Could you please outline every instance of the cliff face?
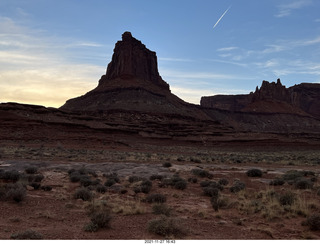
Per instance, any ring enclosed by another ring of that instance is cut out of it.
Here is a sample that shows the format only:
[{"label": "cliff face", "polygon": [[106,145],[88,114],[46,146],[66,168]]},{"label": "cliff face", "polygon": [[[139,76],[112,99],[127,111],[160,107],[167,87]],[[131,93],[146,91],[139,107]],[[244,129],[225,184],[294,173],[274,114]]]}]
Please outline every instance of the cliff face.
[{"label": "cliff face", "polygon": [[118,41],[115,46],[113,55],[112,60],[108,65],[106,75],[99,81],[99,85],[106,85],[103,83],[108,83],[108,81],[118,78],[122,78],[126,79],[135,78],[144,80],[152,83],[164,89],[169,90],[169,85],[163,80],[159,74],[158,69],[156,53],[146,48],[146,46],[132,36],[130,32],[125,32],[122,36],[122,41]]},{"label": "cliff face", "polygon": [[255,92],[245,95],[221,95],[205,97],[201,97],[201,107],[221,109],[234,112],[251,112],[282,113],[286,113],[304,115],[309,115],[320,118],[320,84],[304,83],[287,88],[281,84],[280,78],[275,82],[263,81],[260,90],[257,86]]},{"label": "cliff face", "polygon": [[140,41],[133,37],[130,32],[124,32],[122,36],[122,40],[117,42],[115,46],[111,62],[108,64],[106,74],[102,76],[97,87],[86,94],[82,96],[68,100],[61,108],[62,110],[71,111],[89,112],[118,110],[143,113],[166,114],[173,114],[179,116],[186,116],[203,119],[208,119],[207,115],[197,109],[195,105],[188,104],[170,92],[169,86],[160,76],[158,70],[156,53],[147,49],[145,45]]}]

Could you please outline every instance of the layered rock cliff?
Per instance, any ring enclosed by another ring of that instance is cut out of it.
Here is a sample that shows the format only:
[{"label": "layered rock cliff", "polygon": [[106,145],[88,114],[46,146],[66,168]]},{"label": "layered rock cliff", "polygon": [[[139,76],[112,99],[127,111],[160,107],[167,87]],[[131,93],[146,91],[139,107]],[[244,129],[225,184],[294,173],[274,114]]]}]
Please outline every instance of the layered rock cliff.
[{"label": "layered rock cliff", "polygon": [[243,95],[221,95],[205,97],[202,97],[200,103],[202,107],[220,109],[235,112],[237,112],[283,113],[305,115],[309,115],[320,118],[320,84],[304,83],[287,88],[281,84],[280,78],[275,82],[263,81],[260,88],[257,87],[254,93]]},{"label": "layered rock cliff", "polygon": [[161,77],[158,71],[157,58],[156,53],[150,50],[140,41],[133,37],[130,32],[124,32],[122,36],[122,40],[116,43],[112,59],[107,68],[106,74],[102,76],[97,87],[93,90],[82,96],[68,100],[60,109],[67,111],[75,111],[86,112],[120,110],[124,111],[174,115],[191,117],[199,119],[208,119],[207,115],[197,109],[195,105],[189,104],[172,94],[167,83]]}]

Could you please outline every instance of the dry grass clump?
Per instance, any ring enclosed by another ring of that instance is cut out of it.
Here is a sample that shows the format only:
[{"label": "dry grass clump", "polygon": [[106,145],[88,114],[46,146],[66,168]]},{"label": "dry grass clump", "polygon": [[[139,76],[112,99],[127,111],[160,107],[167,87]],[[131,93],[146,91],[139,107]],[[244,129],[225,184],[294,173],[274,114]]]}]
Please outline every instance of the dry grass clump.
[{"label": "dry grass clump", "polygon": [[153,205],[152,210],[154,214],[161,215],[170,216],[171,212],[171,208],[169,208],[166,204],[160,203],[156,203],[158,204]]},{"label": "dry grass clump", "polygon": [[82,188],[78,188],[75,193],[74,196],[75,199],[82,199],[84,201],[89,201],[93,199],[93,197],[94,197],[92,192],[88,189],[84,187],[80,187]]},{"label": "dry grass clump", "polygon": [[149,232],[162,236],[166,238],[181,238],[185,236],[187,232],[185,228],[182,224],[180,220],[174,218],[166,217],[160,217],[162,218],[152,220],[148,222],[148,226],[147,228]]},{"label": "dry grass clump", "polygon": [[12,234],[10,238],[16,240],[41,240],[43,239],[43,235],[33,230],[26,230],[26,231],[15,233]]}]

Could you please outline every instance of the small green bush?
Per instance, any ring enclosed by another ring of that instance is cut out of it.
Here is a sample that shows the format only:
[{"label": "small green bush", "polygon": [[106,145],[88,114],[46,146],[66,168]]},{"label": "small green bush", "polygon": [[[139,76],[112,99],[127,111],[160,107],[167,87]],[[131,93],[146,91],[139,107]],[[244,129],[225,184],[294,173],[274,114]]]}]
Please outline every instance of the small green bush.
[{"label": "small green bush", "polygon": [[166,202],[166,196],[162,195],[164,194],[155,193],[155,194],[148,195],[146,199],[147,202],[150,203],[162,203]]},{"label": "small green bush", "polygon": [[23,232],[14,233],[11,235],[11,239],[18,240],[41,240],[43,239],[43,235],[33,230],[27,230]]},{"label": "small green bush", "polygon": [[84,187],[82,187],[77,189],[74,195],[74,198],[78,199],[82,199],[84,201],[90,201],[93,197],[93,196],[92,192],[88,189]]},{"label": "small green bush", "polygon": [[166,217],[162,217],[162,218],[149,221],[148,224],[148,231],[155,234],[168,238],[181,238],[186,235],[186,231],[184,227],[181,225],[181,221],[179,221],[176,219]]},{"label": "small green bush", "polygon": [[246,173],[248,177],[261,177],[262,175],[262,171],[259,169],[251,169],[246,172]]}]

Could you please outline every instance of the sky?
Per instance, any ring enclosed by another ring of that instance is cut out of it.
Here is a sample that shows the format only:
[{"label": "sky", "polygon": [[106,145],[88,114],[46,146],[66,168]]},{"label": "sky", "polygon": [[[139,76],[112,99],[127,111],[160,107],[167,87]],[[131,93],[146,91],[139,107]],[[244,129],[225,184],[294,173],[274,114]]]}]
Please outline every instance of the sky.
[{"label": "sky", "polygon": [[142,41],[148,49],[156,52],[158,59],[158,69],[161,76],[170,86],[172,92],[187,102],[199,104],[201,97],[219,94],[247,94],[255,90],[256,86],[260,87],[263,80],[274,81],[280,78],[283,85],[288,87],[305,82],[320,83],[320,0],[149,0],[0,0],[0,102],[14,102],[43,105],[49,107],[60,107],[69,99],[82,95],[96,87],[101,76],[106,73],[106,68],[111,59],[115,43],[120,40],[123,32],[130,31],[135,38]]}]

